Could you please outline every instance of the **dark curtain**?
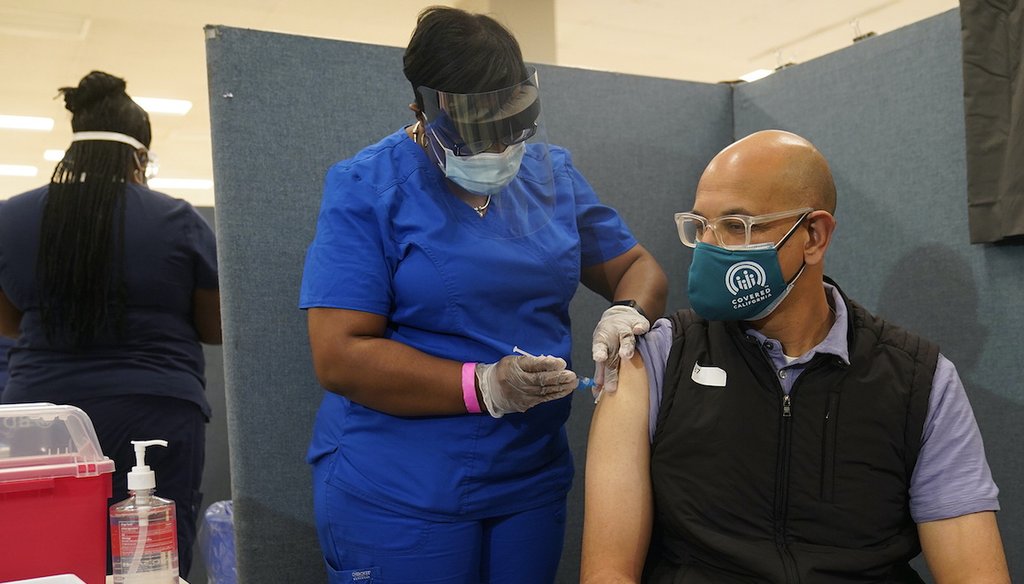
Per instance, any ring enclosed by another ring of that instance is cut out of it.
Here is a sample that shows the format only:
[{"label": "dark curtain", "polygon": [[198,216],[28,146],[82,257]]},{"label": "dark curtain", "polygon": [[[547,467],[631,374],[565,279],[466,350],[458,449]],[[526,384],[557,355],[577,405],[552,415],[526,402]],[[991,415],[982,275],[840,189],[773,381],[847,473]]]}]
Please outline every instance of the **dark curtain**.
[{"label": "dark curtain", "polygon": [[961,0],[960,5],[962,28],[968,198],[970,237],[972,243],[987,243],[1024,240],[1024,68],[1021,63],[1024,51],[1024,3],[1018,0]]}]

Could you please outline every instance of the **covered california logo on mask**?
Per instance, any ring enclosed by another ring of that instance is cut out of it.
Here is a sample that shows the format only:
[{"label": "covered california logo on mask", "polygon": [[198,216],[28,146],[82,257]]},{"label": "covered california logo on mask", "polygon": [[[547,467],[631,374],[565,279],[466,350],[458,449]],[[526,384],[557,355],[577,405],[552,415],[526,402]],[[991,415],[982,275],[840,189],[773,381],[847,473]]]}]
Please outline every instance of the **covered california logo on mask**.
[{"label": "covered california logo on mask", "polygon": [[789,293],[807,265],[803,264],[788,283],[783,276],[778,257],[778,249],[783,246],[809,213],[805,212],[778,244],[768,243],[729,249],[698,241],[694,246],[694,253],[689,273],[688,292],[692,308],[704,319],[722,321],[757,320],[767,317]]},{"label": "covered california logo on mask", "polygon": [[790,289],[782,275],[775,248],[731,250],[700,242],[695,247],[689,274],[688,293],[692,307],[699,315],[708,320],[730,321],[741,320],[756,320],[767,315]]},{"label": "covered california logo on mask", "polygon": [[732,303],[734,307],[739,308],[758,301],[771,297],[772,291],[771,287],[767,285],[767,276],[765,270],[758,263],[751,261],[740,261],[729,268],[726,273],[725,280],[726,287],[732,295],[738,297],[733,299]]}]

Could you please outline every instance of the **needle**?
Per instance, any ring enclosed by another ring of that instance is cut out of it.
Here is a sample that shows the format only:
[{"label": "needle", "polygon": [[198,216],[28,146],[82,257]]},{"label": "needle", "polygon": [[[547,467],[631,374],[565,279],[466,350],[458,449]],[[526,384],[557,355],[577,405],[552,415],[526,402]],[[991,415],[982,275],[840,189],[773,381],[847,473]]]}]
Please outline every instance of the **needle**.
[{"label": "needle", "polygon": [[[577,390],[592,390],[596,384],[590,377],[578,376],[578,381]],[[513,348],[513,352],[527,357],[537,357],[529,353],[515,345]]]}]

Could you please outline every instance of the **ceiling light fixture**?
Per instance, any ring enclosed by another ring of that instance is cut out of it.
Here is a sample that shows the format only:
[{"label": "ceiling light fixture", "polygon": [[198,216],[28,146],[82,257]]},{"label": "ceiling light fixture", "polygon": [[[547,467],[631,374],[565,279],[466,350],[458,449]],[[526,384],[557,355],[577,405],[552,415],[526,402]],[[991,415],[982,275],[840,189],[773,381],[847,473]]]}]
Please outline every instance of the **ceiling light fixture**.
[{"label": "ceiling light fixture", "polygon": [[27,116],[5,115],[0,115],[0,128],[9,129],[39,131],[52,131],[54,124],[53,118]]},{"label": "ceiling light fixture", "polygon": [[747,82],[752,82],[763,78],[770,75],[775,71],[768,69],[757,69],[755,70],[740,76],[740,79]]},{"label": "ceiling light fixture", "polygon": [[148,181],[148,186],[155,189],[179,189],[196,190],[213,189],[213,181],[208,179],[187,179],[165,178],[154,178]]},{"label": "ceiling light fixture", "polygon": [[192,103],[187,100],[161,98],[141,97],[133,97],[132,99],[147,112],[157,114],[184,115],[190,111],[192,107]]},{"label": "ceiling light fixture", "polygon": [[44,160],[48,161],[55,162],[63,160],[65,154],[65,150],[59,149],[48,149],[44,151],[43,156]]},{"label": "ceiling light fixture", "polygon": [[27,165],[18,165],[0,164],[0,176],[25,177],[34,177],[38,175],[39,171],[38,167]]}]

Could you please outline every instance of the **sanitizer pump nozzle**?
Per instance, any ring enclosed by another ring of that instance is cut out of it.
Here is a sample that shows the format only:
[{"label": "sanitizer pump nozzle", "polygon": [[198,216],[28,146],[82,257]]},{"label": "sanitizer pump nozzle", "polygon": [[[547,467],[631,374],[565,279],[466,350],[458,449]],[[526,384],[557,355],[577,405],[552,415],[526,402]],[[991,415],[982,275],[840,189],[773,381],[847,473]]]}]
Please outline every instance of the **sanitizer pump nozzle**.
[{"label": "sanitizer pump nozzle", "polygon": [[156,483],[155,474],[148,465],[145,464],[145,455],[147,447],[155,445],[166,447],[168,444],[166,440],[147,440],[145,441],[132,441],[135,450],[136,460],[136,464],[127,475],[127,486],[129,490],[134,491],[145,489],[155,489]]}]

